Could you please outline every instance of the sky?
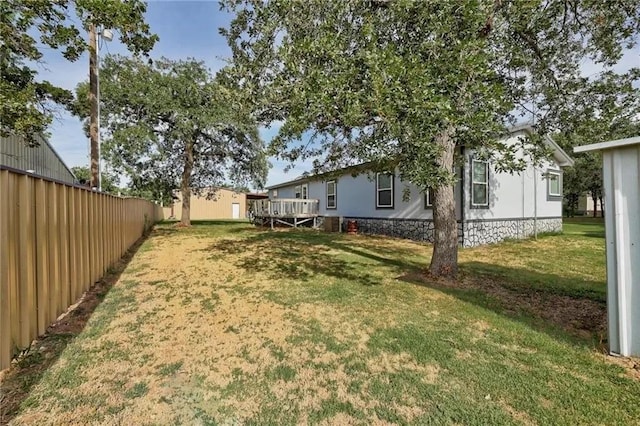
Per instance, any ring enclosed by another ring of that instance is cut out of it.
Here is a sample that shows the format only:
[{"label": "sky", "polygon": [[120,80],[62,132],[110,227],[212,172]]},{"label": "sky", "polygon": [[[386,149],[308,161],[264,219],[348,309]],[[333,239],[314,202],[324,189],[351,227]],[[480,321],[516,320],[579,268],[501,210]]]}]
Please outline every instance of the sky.
[{"label": "sky", "polygon": [[[146,19],[152,29],[160,38],[150,55],[153,58],[166,57],[172,59],[196,58],[203,61],[214,72],[224,66],[231,53],[225,38],[219,35],[218,29],[229,25],[233,16],[219,10],[218,0],[187,1],[181,0],[152,0],[148,2]],[[69,167],[89,165],[89,140],[84,134],[80,120],[61,109],[49,129],[51,144]],[[75,62],[66,61],[59,52],[49,48],[44,50],[44,65],[35,67],[39,73],[39,78],[73,91],[77,84],[88,79],[89,58],[87,53]],[[310,169],[310,163],[299,163],[287,173],[283,171],[287,163],[271,158],[272,167],[268,174],[267,185],[274,184],[293,179],[301,173]],[[118,36],[115,32],[113,41],[100,43],[100,57],[109,54],[127,54],[127,50],[118,40]],[[261,129],[262,139],[269,140],[279,131],[277,126]]]},{"label": "sky", "polygon": [[[153,59],[163,56],[172,59],[185,59],[190,57],[204,61],[213,72],[221,68],[231,55],[230,49],[218,29],[229,25],[233,16],[219,10],[218,0],[187,1],[183,0],[149,0],[146,19],[152,29],[160,38],[150,55]],[[61,110],[50,128],[50,142],[69,167],[78,166],[89,166],[89,141],[84,134],[80,120]],[[78,83],[88,79],[88,67],[89,61],[87,53],[76,62],[66,61],[58,51],[49,48],[43,49],[45,65],[37,67],[41,78],[66,89],[73,90]],[[272,158],[266,186],[290,180],[311,169],[311,161],[296,163],[294,169],[283,172],[288,163]],[[640,47],[636,46],[634,50],[628,52],[614,69],[623,72],[633,66],[640,66]],[[100,47],[100,54],[127,54],[127,50],[118,41],[118,35],[114,33],[114,40],[110,42],[103,42]],[[263,139],[269,140],[278,132],[278,126],[260,129]],[[584,75],[589,76],[599,71],[599,67],[585,61],[582,66]]]}]

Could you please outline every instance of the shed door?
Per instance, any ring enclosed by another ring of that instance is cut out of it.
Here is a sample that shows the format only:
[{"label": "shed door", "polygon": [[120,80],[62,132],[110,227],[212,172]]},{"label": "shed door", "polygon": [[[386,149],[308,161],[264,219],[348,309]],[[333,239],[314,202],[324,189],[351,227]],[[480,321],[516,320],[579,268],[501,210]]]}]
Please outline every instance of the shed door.
[{"label": "shed door", "polygon": [[232,218],[235,219],[239,219],[240,217],[240,204],[238,203],[232,203]]}]

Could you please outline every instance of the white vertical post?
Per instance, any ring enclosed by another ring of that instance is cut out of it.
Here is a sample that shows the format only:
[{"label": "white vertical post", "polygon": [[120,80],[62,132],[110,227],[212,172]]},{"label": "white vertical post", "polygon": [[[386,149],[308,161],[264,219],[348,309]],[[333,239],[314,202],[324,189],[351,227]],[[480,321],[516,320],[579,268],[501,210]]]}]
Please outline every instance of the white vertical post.
[{"label": "white vertical post", "polygon": [[612,353],[627,356],[640,356],[640,137],[632,138],[590,145],[576,148],[575,152],[603,151],[603,187],[605,207],[607,284],[607,302],[609,334],[609,349]]}]

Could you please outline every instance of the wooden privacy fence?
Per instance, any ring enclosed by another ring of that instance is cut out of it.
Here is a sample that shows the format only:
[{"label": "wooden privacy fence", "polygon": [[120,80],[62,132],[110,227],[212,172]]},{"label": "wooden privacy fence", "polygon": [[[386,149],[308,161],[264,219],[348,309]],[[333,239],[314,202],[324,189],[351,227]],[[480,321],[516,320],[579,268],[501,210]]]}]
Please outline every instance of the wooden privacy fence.
[{"label": "wooden privacy fence", "polygon": [[12,357],[18,350],[27,348],[34,339],[45,332],[46,328],[108,270],[145,231],[162,218],[162,208],[144,199],[117,197],[25,174],[12,170],[0,169],[0,370],[9,367]]}]

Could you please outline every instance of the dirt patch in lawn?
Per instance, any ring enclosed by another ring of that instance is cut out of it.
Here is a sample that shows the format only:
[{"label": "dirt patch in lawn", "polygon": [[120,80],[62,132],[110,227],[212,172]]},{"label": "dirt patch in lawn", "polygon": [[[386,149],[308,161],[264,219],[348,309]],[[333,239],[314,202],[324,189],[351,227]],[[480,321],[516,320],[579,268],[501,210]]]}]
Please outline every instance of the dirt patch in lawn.
[{"label": "dirt patch in lawn", "polygon": [[640,358],[615,356],[610,355],[603,353],[603,357],[606,362],[612,363],[620,366],[624,368],[627,376],[639,381],[640,381]]},{"label": "dirt patch in lawn", "polygon": [[[417,273],[403,277],[404,280],[443,290],[453,289],[474,290],[480,291],[498,300],[503,311],[508,314],[518,315],[522,313],[541,319],[581,338],[598,342],[596,349],[602,355],[605,362],[618,365],[624,368],[627,376],[640,381],[640,359],[631,357],[619,357],[607,355],[608,351],[606,339],[607,331],[606,305],[588,298],[577,298],[527,289],[517,290],[505,287],[495,280],[482,279],[465,277],[459,280],[436,280]],[[479,322],[474,324],[470,331],[475,338],[481,338],[489,325]],[[464,358],[468,354],[458,353],[457,357]],[[509,350],[522,350],[510,346]]]},{"label": "dirt patch in lawn", "polygon": [[[594,337],[602,337],[606,335],[606,304],[587,298],[580,298],[523,288],[514,288],[506,287],[498,280],[481,277],[462,277],[457,280],[435,279],[419,273],[414,273],[402,277],[403,280],[442,290],[469,290],[478,291],[487,295],[498,301],[503,313],[518,315],[523,313],[559,327],[574,335],[587,339]],[[478,328],[477,332],[481,333],[484,331]]]}]

